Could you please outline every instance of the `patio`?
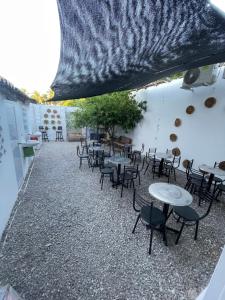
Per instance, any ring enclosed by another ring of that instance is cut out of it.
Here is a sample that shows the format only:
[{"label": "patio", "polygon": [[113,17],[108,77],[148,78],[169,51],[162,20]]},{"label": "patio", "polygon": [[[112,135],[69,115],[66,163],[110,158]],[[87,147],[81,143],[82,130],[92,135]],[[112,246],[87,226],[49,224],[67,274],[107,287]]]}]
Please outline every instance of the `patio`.
[{"label": "patio", "polygon": [[[0,267],[0,284],[9,283],[15,288],[20,295],[26,299],[180,299],[194,299],[207,284],[214,269],[225,242],[225,237],[221,235],[225,227],[224,210],[224,201],[215,202],[208,217],[200,223],[198,241],[193,240],[194,228],[185,228],[178,245],[175,245],[175,234],[168,232],[168,247],[165,247],[159,234],[154,234],[152,254],[148,255],[149,232],[139,223],[135,235],[131,233],[136,218],[136,214],[132,207],[132,189],[125,189],[123,198],[120,198],[120,188],[114,190],[107,178],[104,182],[103,192],[101,191],[99,181],[100,175],[97,168],[92,173],[85,162],[79,171],[79,161],[75,154],[76,150],[76,143],[65,142],[61,143],[50,142],[44,144],[35,160],[33,169],[27,187],[25,183],[21,191],[10,220],[11,224],[6,231],[1,242]],[[141,179],[142,183],[137,188],[142,195],[149,197],[148,188],[152,181],[152,175],[142,173]],[[176,183],[184,187],[185,175],[179,171]],[[175,227],[181,226],[171,219],[169,222]],[[160,206],[160,202],[155,199],[155,205]],[[154,182],[160,181],[157,177]]]}]

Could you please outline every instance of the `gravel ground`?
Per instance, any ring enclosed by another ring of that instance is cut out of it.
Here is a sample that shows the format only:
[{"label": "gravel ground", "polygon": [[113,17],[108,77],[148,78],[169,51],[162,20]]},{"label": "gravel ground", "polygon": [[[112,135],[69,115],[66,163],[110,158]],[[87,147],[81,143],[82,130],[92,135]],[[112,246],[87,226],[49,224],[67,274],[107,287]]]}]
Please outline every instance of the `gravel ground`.
[{"label": "gravel ground", "polygon": [[[6,231],[6,241],[1,243],[0,266],[0,284],[10,283],[24,299],[40,300],[45,299],[83,299],[128,299],[132,300],[147,299],[151,300],[156,299],[195,299],[196,295],[206,286],[225,243],[224,231],[225,225],[225,208],[222,201],[215,204],[212,208],[210,215],[200,223],[198,241],[193,240],[194,228],[185,228],[178,245],[174,244],[176,236],[172,233],[168,233],[169,246],[165,247],[160,234],[156,232],[153,241],[152,255],[148,256],[149,233],[140,222],[134,236],[131,232],[137,216],[132,207],[132,191],[124,188],[124,196],[120,199],[120,189],[113,189],[109,180],[105,179],[103,191],[100,190],[99,177],[99,172],[96,168],[92,173],[85,162],[81,171],[78,167],[78,160],[75,156],[75,143],[59,143],[51,142],[43,145],[39,155],[36,159],[26,191],[20,193],[16,206],[16,212],[11,225]],[[152,180],[151,174],[146,174],[142,179],[142,184],[136,188],[148,198],[148,187]],[[184,184],[184,176],[180,173],[177,183]],[[181,226],[171,219],[172,226]],[[160,206],[160,202],[154,202]]]}]

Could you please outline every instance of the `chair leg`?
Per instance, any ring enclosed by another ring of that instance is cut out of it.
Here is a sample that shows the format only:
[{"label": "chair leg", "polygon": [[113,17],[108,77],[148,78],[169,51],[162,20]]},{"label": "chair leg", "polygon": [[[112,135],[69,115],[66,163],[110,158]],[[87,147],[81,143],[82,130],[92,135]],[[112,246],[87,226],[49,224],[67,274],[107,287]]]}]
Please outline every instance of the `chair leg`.
[{"label": "chair leg", "polygon": [[123,194],[124,182],[122,182],[121,187],[121,198]]},{"label": "chair leg", "polygon": [[148,164],[144,172],[144,176],[145,175],[149,167],[149,164]]},{"label": "chair leg", "polygon": [[173,172],[174,170],[174,180],[176,183],[176,173],[174,168]]},{"label": "chair leg", "polygon": [[153,232],[154,232],[153,228],[151,228],[150,237],[149,250],[149,256],[151,254],[152,242],[153,236]]},{"label": "chair leg", "polygon": [[139,185],[141,185],[140,172],[138,173],[139,181]]},{"label": "chair leg", "polygon": [[166,226],[164,226],[163,231],[163,240],[165,244],[165,246],[168,246],[166,232]]},{"label": "chair leg", "polygon": [[103,187],[104,177],[104,173],[103,175],[101,185],[101,191]]},{"label": "chair leg", "polygon": [[196,221],[196,225],[195,234],[194,240],[197,240],[198,231],[199,221]]},{"label": "chair leg", "polygon": [[140,213],[137,218],[133,229],[132,232],[134,235],[136,227],[140,218]]},{"label": "chair leg", "polygon": [[178,243],[182,232],[185,224],[186,223],[182,222],[181,228],[178,234],[175,244],[177,245]]},{"label": "chair leg", "polygon": [[82,159],[80,157],[80,163],[79,170],[81,168],[82,164]]}]

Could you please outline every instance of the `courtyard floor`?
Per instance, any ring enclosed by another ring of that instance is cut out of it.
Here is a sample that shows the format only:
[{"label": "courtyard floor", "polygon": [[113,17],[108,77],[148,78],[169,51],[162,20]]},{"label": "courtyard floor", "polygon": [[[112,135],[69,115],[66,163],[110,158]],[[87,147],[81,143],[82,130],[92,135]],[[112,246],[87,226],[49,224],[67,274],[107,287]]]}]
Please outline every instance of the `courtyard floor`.
[{"label": "courtyard floor", "polygon": [[[225,226],[225,206],[223,201],[214,203],[209,216],[200,223],[198,240],[194,242],[194,228],[185,228],[178,245],[175,245],[175,237],[174,233],[168,233],[168,247],[165,246],[159,233],[155,233],[153,240],[152,255],[148,256],[149,233],[140,222],[135,234],[131,233],[137,216],[132,207],[132,190],[124,189],[123,199],[120,195],[120,188],[114,189],[106,177],[102,192],[99,183],[99,170],[95,169],[93,173],[86,164],[79,170],[79,162],[75,154],[76,150],[76,143],[58,142],[50,142],[44,144],[35,160],[32,172],[27,185],[25,184],[19,195],[7,229],[1,242],[0,263],[0,285],[10,283],[24,299],[29,300],[99,299],[135,300],[172,299],[194,299],[207,284],[214,269],[225,242],[224,230]],[[144,197],[149,197],[148,188],[153,181],[150,173],[145,175],[141,175],[142,184],[136,188]],[[176,183],[184,186],[185,176],[180,172]],[[172,218],[168,221],[172,226],[179,228],[181,224],[175,222]],[[159,202],[155,200],[155,205],[160,206]],[[160,181],[157,177],[154,182]],[[206,203],[201,209],[206,208]]]}]

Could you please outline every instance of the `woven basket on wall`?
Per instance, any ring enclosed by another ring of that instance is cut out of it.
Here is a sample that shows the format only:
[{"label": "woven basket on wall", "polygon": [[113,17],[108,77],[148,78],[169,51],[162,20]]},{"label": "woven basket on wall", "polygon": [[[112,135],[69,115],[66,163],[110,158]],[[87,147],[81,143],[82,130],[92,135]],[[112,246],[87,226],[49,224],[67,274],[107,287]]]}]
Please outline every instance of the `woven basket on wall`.
[{"label": "woven basket on wall", "polygon": [[174,142],[177,140],[177,135],[173,133],[171,134],[170,135],[170,139],[173,143]]},{"label": "woven basket on wall", "polygon": [[191,105],[186,108],[186,113],[188,114],[192,114],[195,110],[194,106]]},{"label": "woven basket on wall", "polygon": [[187,169],[188,166],[190,162],[190,160],[186,159],[182,161],[184,162],[182,163],[184,168]]},{"label": "woven basket on wall", "polygon": [[221,161],[219,164],[219,168],[225,171],[225,161]]},{"label": "woven basket on wall", "polygon": [[216,103],[216,98],[212,97],[210,97],[206,99],[204,103],[207,108],[209,108],[213,107]]},{"label": "woven basket on wall", "polygon": [[177,127],[181,126],[182,121],[180,120],[182,119],[176,118],[175,122],[174,123],[175,126]]},{"label": "woven basket on wall", "polygon": [[181,152],[179,148],[177,147],[172,149],[172,154],[175,156],[180,156]]}]

